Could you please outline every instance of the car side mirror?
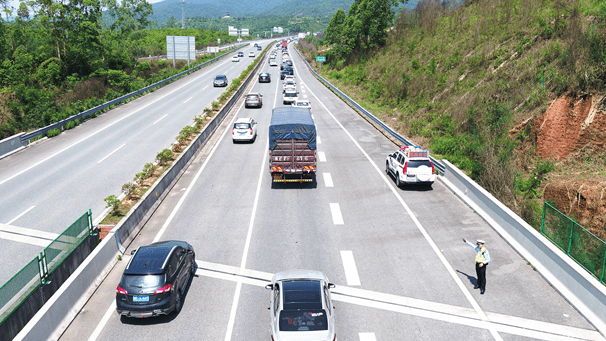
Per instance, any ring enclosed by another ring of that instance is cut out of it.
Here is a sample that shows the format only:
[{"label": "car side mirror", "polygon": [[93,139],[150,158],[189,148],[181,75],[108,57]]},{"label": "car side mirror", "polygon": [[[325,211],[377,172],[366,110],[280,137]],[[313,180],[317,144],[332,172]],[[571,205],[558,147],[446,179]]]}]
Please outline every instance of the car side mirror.
[{"label": "car side mirror", "polygon": [[131,255],[134,255],[135,254],[137,250],[135,249],[131,251]]},{"label": "car side mirror", "polygon": [[335,288],[336,286],[336,285],[332,283],[328,283],[328,288],[331,289]]},{"label": "car side mirror", "polygon": [[273,284],[269,284],[264,287],[269,290],[273,290],[273,286],[274,288]]}]

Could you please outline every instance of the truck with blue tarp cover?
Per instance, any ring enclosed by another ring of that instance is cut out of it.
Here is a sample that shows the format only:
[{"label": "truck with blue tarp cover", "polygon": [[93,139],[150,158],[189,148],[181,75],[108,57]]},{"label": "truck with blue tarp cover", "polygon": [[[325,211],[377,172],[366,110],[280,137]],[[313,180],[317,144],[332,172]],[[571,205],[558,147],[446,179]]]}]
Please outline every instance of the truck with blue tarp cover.
[{"label": "truck with blue tarp cover", "polygon": [[316,171],[316,129],[314,121],[308,108],[292,107],[283,107],[273,109],[271,122],[269,128],[269,170],[274,182],[304,182],[313,181]]}]

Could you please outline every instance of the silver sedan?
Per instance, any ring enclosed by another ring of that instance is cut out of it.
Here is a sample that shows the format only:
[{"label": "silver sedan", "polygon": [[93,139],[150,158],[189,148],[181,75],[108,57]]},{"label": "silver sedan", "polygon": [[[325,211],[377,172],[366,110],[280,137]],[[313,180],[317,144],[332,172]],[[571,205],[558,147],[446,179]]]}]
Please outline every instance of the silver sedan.
[{"label": "silver sedan", "polygon": [[334,308],[330,296],[330,289],[335,287],[322,272],[309,270],[291,270],[278,273],[273,276],[271,284],[266,285],[266,289],[271,290],[270,301],[270,320],[271,336],[274,341],[292,341],[303,340],[336,341]]}]

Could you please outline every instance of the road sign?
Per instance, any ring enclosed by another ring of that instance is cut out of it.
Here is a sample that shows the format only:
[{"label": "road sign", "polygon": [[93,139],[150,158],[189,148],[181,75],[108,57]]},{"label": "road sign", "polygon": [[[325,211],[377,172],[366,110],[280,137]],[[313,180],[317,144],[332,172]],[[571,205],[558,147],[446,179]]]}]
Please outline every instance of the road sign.
[{"label": "road sign", "polygon": [[317,62],[326,62],[326,57],[324,56],[317,56],[316,59]]}]

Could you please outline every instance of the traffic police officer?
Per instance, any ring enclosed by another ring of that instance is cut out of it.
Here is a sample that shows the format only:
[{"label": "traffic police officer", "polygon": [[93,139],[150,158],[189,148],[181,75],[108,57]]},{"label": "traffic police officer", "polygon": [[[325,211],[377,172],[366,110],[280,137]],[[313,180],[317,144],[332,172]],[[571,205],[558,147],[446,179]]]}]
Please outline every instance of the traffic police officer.
[{"label": "traffic police officer", "polygon": [[476,264],[477,284],[474,289],[480,288],[480,293],[483,294],[485,293],[486,279],[486,268],[491,259],[488,250],[484,246],[485,242],[482,240],[477,240],[476,246],[470,242],[465,239],[462,240],[473,248],[476,252],[476,259],[475,257]]}]

